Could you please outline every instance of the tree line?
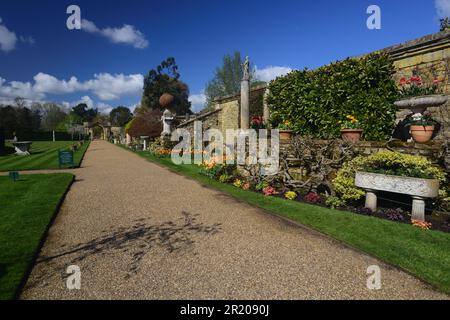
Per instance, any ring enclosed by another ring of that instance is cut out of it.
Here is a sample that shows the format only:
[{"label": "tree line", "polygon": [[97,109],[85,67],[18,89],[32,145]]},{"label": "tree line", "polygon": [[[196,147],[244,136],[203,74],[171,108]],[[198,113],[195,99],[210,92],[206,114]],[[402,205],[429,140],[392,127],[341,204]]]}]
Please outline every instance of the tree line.
[{"label": "tree line", "polygon": [[132,119],[132,114],[129,108],[121,106],[115,108],[107,115],[101,114],[97,109],[88,107],[85,103],[81,103],[71,108],[66,108],[53,102],[39,103],[35,102],[30,105],[26,105],[24,98],[16,98],[13,104],[0,105],[0,128],[2,128],[4,133],[7,138],[11,138],[15,135],[19,138],[25,136],[29,136],[33,133],[54,131],[71,133],[78,128],[82,127],[83,123],[97,121],[103,122],[108,121],[114,126],[123,126]]}]

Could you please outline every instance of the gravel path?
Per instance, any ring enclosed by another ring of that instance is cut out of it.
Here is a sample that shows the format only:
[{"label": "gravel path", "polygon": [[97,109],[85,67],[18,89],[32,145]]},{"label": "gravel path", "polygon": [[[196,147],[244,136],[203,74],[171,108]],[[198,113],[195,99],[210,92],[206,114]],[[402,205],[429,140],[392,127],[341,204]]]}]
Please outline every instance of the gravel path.
[{"label": "gravel path", "polygon": [[[132,153],[102,141],[95,141],[90,145],[81,168],[75,171],[77,179],[67,196],[22,295],[22,299],[385,299],[398,298],[409,299],[424,298],[439,299],[448,297],[432,290],[422,282],[375,259],[350,249],[322,235],[286,223],[262,211],[149,162]],[[371,265],[380,265],[382,272],[382,290],[368,290],[366,268]],[[81,270],[81,290],[66,289],[66,267],[77,264]]]}]

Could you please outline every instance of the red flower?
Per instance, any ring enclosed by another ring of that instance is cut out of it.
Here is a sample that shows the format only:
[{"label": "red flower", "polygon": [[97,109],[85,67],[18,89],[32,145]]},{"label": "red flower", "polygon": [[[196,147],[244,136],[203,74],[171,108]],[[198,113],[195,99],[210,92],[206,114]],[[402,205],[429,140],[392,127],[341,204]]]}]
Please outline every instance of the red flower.
[{"label": "red flower", "polygon": [[321,196],[314,192],[311,192],[307,194],[304,199],[306,202],[313,203],[319,203],[321,200]]},{"label": "red flower", "polygon": [[433,85],[434,84],[436,85],[440,83],[439,79],[435,78],[433,81]]},{"label": "red flower", "polygon": [[259,116],[253,116],[251,120],[251,125],[261,125],[263,122],[263,117]]},{"label": "red flower", "polygon": [[403,86],[407,84],[407,79],[404,77],[403,76],[400,80],[399,84],[400,82],[400,86],[401,84]]}]

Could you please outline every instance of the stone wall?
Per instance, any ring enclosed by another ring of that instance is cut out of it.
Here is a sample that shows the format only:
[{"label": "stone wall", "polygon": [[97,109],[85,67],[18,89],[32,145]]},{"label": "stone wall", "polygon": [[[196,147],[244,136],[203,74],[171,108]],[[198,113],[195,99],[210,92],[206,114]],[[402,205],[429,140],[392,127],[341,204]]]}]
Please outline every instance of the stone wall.
[{"label": "stone wall", "polygon": [[232,101],[227,101],[219,105],[219,128],[224,135],[227,129],[239,129],[240,117],[240,113],[239,102],[236,100],[230,100]]},{"label": "stone wall", "polygon": [[221,109],[216,109],[216,110],[209,112],[203,114],[199,116],[184,122],[180,124],[177,128],[187,129],[189,132],[192,139],[194,136],[194,125],[195,121],[202,121],[202,130],[205,131],[209,129],[220,129],[220,121]]},{"label": "stone wall", "polygon": [[450,30],[445,31],[426,36],[387,48],[383,50],[388,52],[394,61],[394,65],[397,71],[394,77],[397,81],[403,77],[409,77],[415,73],[421,76],[426,82],[430,83],[433,79],[437,78],[442,81],[444,93],[450,93],[450,81],[449,77],[450,71]]},{"label": "stone wall", "polygon": [[450,174],[450,159],[445,151],[446,145],[440,141],[434,141],[427,144],[409,143],[399,141],[383,142],[363,141],[350,145],[340,140],[319,140],[301,139],[299,140],[280,141],[280,171],[289,173],[291,183],[295,183],[295,181],[308,181],[307,187],[315,189],[326,186],[327,190],[332,191],[332,181],[336,176],[337,172],[345,162],[350,160],[359,155],[369,155],[381,151],[396,151],[401,153],[422,156],[428,159],[434,164],[445,168]]},{"label": "stone wall", "polygon": [[[213,128],[221,130],[224,135],[227,129],[239,129],[240,125],[240,95],[230,95],[215,99],[215,110],[213,111],[202,113],[193,118],[181,123],[177,128],[183,128],[188,129],[191,133],[193,137],[194,121],[203,121],[203,131]],[[261,86],[250,89],[250,116],[263,114],[262,101],[266,86]]]},{"label": "stone wall", "polygon": [[[393,76],[397,82],[403,77],[408,78],[414,74],[420,75],[428,85],[436,78],[441,81],[441,88],[444,94],[450,94],[450,30],[445,31],[426,36],[384,49],[392,56],[397,73]],[[446,140],[450,139],[450,100],[446,105],[439,107],[434,107],[428,109],[434,119],[440,123],[442,127],[437,139]],[[410,111],[408,110],[397,111],[397,121],[403,119]]]},{"label": "stone wall", "polygon": [[[407,154],[424,156],[433,163],[438,164],[443,164],[444,143],[441,141],[432,141],[426,144],[411,142],[405,142],[394,140],[389,142],[371,141],[360,141],[354,144],[354,148],[362,155],[370,155],[377,152],[386,150],[395,151]],[[280,140],[280,151],[288,151],[291,146],[290,141],[284,141]],[[329,141],[326,140],[313,140],[313,144],[317,147],[320,147],[324,145]]]}]

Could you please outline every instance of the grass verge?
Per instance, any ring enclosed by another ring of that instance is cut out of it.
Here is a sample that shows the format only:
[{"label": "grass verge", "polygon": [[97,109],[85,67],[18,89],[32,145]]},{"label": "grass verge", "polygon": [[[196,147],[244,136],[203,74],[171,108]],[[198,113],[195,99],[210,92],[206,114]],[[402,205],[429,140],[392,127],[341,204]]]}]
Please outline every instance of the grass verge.
[{"label": "grass verge", "polygon": [[[59,169],[58,160],[58,150],[64,150],[68,149],[70,145],[74,143],[73,141],[34,141],[32,144],[31,155],[27,156],[19,156],[12,154],[0,156],[0,171],[27,170],[55,169]],[[74,160],[75,168],[79,166],[84,155],[89,145],[89,142],[85,142],[81,148],[74,153]],[[11,146],[7,144],[7,148],[11,149]]]},{"label": "grass verge", "polygon": [[397,266],[428,283],[441,292],[450,293],[450,234],[438,231],[425,231],[407,224],[403,224],[368,216],[359,215],[354,213],[326,208],[309,204],[265,196],[257,193],[240,189],[228,184],[224,184],[209,178],[199,173],[199,168],[194,165],[174,165],[169,158],[158,158],[147,152],[138,151],[137,154],[166,167],[173,171],[189,177],[251,204],[321,232],[392,265]]},{"label": "grass verge", "polygon": [[20,180],[15,182],[4,176],[0,176],[0,199],[1,203],[0,210],[0,300],[15,298],[24,282],[52,221],[63,198],[74,178],[72,174],[63,173],[51,174],[22,175]]}]

